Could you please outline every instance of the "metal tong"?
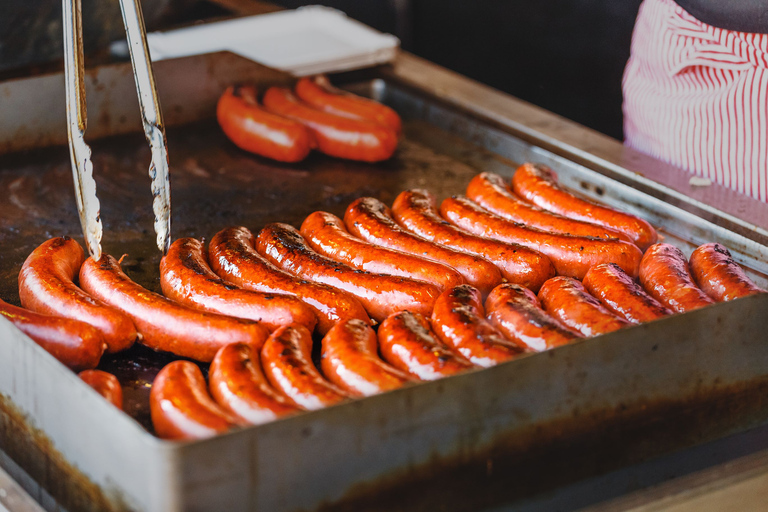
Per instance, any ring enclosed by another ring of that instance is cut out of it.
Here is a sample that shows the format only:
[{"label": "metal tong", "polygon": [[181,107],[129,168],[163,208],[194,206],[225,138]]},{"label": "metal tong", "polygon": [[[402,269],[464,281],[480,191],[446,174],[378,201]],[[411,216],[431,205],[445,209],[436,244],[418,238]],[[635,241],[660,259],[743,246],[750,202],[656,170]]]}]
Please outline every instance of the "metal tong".
[{"label": "metal tong", "polygon": [[[100,217],[100,205],[96,192],[90,148],[85,142],[84,137],[87,121],[84,75],[81,0],[62,0],[63,14],[64,50],[68,135],[77,206],[82,229],[89,254],[98,261],[101,256],[102,223]],[[153,198],[154,224],[157,246],[165,254],[170,246],[170,197],[169,164],[165,131],[146,39],[146,32],[139,0],[120,0],[145,134],[151,150],[151,162],[149,168]]]}]

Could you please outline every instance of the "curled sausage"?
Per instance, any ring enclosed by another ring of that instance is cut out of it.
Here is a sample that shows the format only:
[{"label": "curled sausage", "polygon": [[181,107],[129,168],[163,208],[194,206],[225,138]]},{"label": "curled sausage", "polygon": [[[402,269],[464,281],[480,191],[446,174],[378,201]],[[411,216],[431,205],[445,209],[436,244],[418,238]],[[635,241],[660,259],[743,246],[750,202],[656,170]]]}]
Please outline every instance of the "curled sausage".
[{"label": "curled sausage", "polygon": [[707,295],[718,302],[727,301],[759,293],[766,293],[763,289],[754,284],[724,246],[718,243],[709,243],[700,246],[693,251],[690,260],[690,268],[694,279]]},{"label": "curled sausage", "polygon": [[311,333],[304,327],[299,324],[280,328],[271,334],[261,351],[261,359],[264,372],[272,385],[286,396],[298,407],[309,410],[315,410],[344,401],[349,397],[345,391],[328,381],[320,374],[311,359],[312,345]]},{"label": "curled sausage", "polygon": [[601,225],[624,233],[642,250],[655,243],[658,238],[656,231],[648,222],[640,218],[578,197],[562,188],[558,183],[556,174],[546,166],[527,163],[518,168],[512,178],[512,189],[521,198],[549,211],[574,219]]},{"label": "curled sausage", "polygon": [[397,222],[407,229],[433,242],[489,259],[498,267],[504,277],[510,281],[536,290],[548,279],[555,275],[555,269],[551,261],[545,255],[526,247],[478,236],[450,224],[437,213],[434,196],[425,190],[415,189],[406,191],[398,195],[393,204],[392,211]]},{"label": "curled sausage", "polygon": [[708,296],[695,284],[690,272],[688,262],[680,249],[669,244],[661,243],[653,245],[647,249],[640,263],[639,278],[640,283],[649,294],[669,309],[680,313],[713,304],[713,300]]},{"label": "curled sausage", "polygon": [[282,162],[297,162],[304,159],[315,144],[313,136],[305,126],[298,122],[266,111],[260,107],[257,101],[257,92],[254,87],[228,87],[217,103],[217,119],[226,136],[237,146],[247,151]]},{"label": "curled sausage", "polygon": [[209,372],[209,390],[215,401],[228,412],[249,424],[255,425],[264,423],[298,410],[289,399],[279,393],[269,385],[261,368],[260,353],[254,346],[244,343],[233,343],[224,346],[218,351],[211,364]]},{"label": "curled sausage", "polygon": [[79,377],[109,402],[119,409],[123,409],[123,393],[122,388],[117,378],[110,373],[99,370],[89,369],[79,373]]},{"label": "curled sausage", "polygon": [[123,273],[117,260],[106,254],[97,262],[90,258],[83,264],[80,274],[80,283],[87,292],[130,316],[142,335],[141,343],[151,348],[210,363],[219,348],[226,344],[236,342],[252,343],[261,346],[268,335],[268,330],[257,322],[196,310],[175,302],[140,286]]},{"label": "curled sausage", "polygon": [[23,265],[19,275],[19,294],[22,306],[38,313],[65,317],[84,322],[96,328],[101,334],[107,345],[107,352],[114,353],[129,348],[137,338],[137,331],[130,317],[123,313],[86,293],[72,282],[79,271],[84,260],[84,251],[78,242],[68,237],[57,237],[44,242],[30,254]]},{"label": "curled sausage", "polygon": [[155,432],[161,438],[168,439],[189,440],[206,438],[228,430],[239,425],[239,420],[219,406],[208,394],[205,381],[201,371],[194,363],[187,361],[174,361],[165,366],[158,374],[153,382],[150,394],[150,413]]},{"label": "curled sausage", "polygon": [[432,260],[455,268],[465,279],[467,283],[480,290],[484,296],[503,280],[498,268],[488,260],[479,256],[437,244],[403,229],[395,222],[388,207],[376,198],[364,197],[356,200],[350,204],[345,213],[344,222],[350,233],[374,244]]},{"label": "curled sausage", "polygon": [[338,321],[345,318],[357,318],[370,322],[368,315],[358,300],[346,293],[329,286],[304,280],[277,268],[254,250],[255,237],[247,228],[241,227],[226,228],[215,235],[209,243],[209,262],[214,272],[226,281],[246,289],[271,294],[286,294],[297,298],[312,308],[318,319],[317,329],[323,335]]},{"label": "curled sausage", "polygon": [[446,265],[402,252],[377,246],[354,237],[348,233],[341,219],[327,212],[313,212],[302,223],[300,231],[311,247],[319,253],[332,259],[346,264],[359,270],[377,274],[384,274],[423,281],[433,284],[441,290],[464,283],[464,279],[458,271]]},{"label": "curled sausage", "polygon": [[226,282],[217,276],[208,266],[203,245],[200,241],[192,238],[182,238],[173,242],[160,264],[160,282],[164,295],[173,300],[197,309],[260,322],[270,330],[293,323],[301,323],[312,331],[318,321],[313,310],[297,298],[286,295],[245,290]]},{"label": "curled sausage", "polygon": [[590,293],[601,301],[609,310],[633,324],[637,324],[657,319],[672,313],[670,311],[649,295],[628,275],[617,265],[610,263],[593,266],[583,279],[583,285]]},{"label": "curled sausage", "polygon": [[263,100],[264,107],[271,112],[299,122],[306,126],[315,138],[319,150],[328,155],[341,158],[371,162],[386,160],[392,156],[397,146],[398,140],[397,134],[387,127],[364,119],[354,119],[331,114],[311,107],[298,100],[288,88],[272,87],[266,91]]},{"label": "curled sausage", "polygon": [[398,388],[412,380],[407,374],[381,360],[377,353],[377,341],[376,334],[370,326],[364,322],[355,319],[338,322],[323,338],[321,367],[325,376],[331,381],[354,396],[370,396]]},{"label": "curled sausage", "polygon": [[564,276],[558,276],[546,281],[539,291],[538,297],[545,310],[553,317],[564,325],[586,337],[590,337],[614,331],[630,325],[626,320],[615,315],[602,305],[598,299],[589,294],[578,280]]},{"label": "curled sausage", "polygon": [[440,291],[434,285],[420,281],[387,275],[367,273],[321,255],[311,249],[298,231],[290,225],[279,223],[272,223],[264,227],[256,238],[256,250],[274,264],[286,271],[308,280],[325,284],[342,290],[356,297],[363,305],[370,316],[379,322],[394,312],[407,309],[428,315]]},{"label": "curled sausage", "polygon": [[522,352],[520,348],[505,338],[503,334],[486,319],[480,292],[470,285],[460,285],[442,293],[436,302],[431,318],[434,331],[443,342],[475,365],[489,367],[516,357]]}]

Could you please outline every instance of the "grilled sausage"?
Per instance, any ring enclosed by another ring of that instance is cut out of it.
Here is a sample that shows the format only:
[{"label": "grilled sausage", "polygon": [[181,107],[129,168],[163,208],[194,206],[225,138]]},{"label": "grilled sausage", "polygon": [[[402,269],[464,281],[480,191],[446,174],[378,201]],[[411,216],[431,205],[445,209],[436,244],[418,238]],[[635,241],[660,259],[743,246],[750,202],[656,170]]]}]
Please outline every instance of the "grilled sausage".
[{"label": "grilled sausage", "polygon": [[630,237],[619,231],[595,224],[576,220],[553,213],[523,201],[509,189],[505,180],[499,175],[488,172],[483,172],[475,176],[470,182],[466,191],[467,197],[485,209],[507,220],[533,228],[553,233],[608,239],[619,239],[632,242]]},{"label": "grilled sausage", "polygon": [[461,372],[474,367],[471,363],[444,345],[432,331],[429,322],[424,316],[406,311],[402,311],[389,316],[381,324],[378,329],[379,350],[384,360],[393,366],[421,380],[434,380]]},{"label": "grilled sausage", "polygon": [[209,390],[215,401],[223,408],[246,423],[254,425],[265,423],[285,415],[298,411],[292,402],[269,385],[261,368],[260,353],[253,345],[242,343],[233,343],[221,347],[212,361],[209,372]]},{"label": "grilled sausage", "polygon": [[443,342],[475,365],[489,367],[518,356],[522,350],[504,337],[502,333],[485,318],[480,292],[469,285],[460,285],[442,293],[436,302],[431,319],[434,331]]},{"label": "grilled sausage", "polygon": [[262,105],[269,111],[304,124],[310,131],[316,140],[318,149],[328,155],[341,158],[371,162],[386,160],[392,156],[397,146],[398,140],[397,134],[389,128],[374,122],[335,115],[315,109],[299,101],[288,88],[272,87],[265,92]]},{"label": "grilled sausage", "polygon": [[217,119],[226,136],[241,149],[282,162],[298,162],[304,159],[315,144],[314,137],[304,125],[296,121],[268,112],[258,105],[256,88],[251,87],[228,87],[217,103]]},{"label": "grilled sausage", "polygon": [[121,269],[118,261],[108,255],[103,255],[98,263],[90,258],[83,264],[80,274],[81,287],[92,295],[129,315],[142,335],[141,343],[151,348],[210,363],[219,348],[227,343],[240,342],[252,343],[261,346],[268,335],[267,329],[257,322],[201,311],[179,304],[146,289],[131,280]]},{"label": "grilled sausage", "polygon": [[84,251],[78,242],[68,237],[57,237],[44,242],[30,254],[23,265],[19,275],[19,294],[22,306],[38,313],[60,316],[84,322],[96,328],[107,345],[107,352],[114,353],[129,348],[137,338],[137,331],[130,317],[87,294],[72,282],[80,269],[84,259]]},{"label": "grilled sausage", "polygon": [[155,432],[161,438],[168,439],[189,440],[206,438],[228,430],[239,425],[239,420],[215,403],[208,393],[202,372],[193,362],[179,360],[169,363],[158,374],[153,382],[150,394],[150,413]]},{"label": "grilled sausage", "polygon": [[297,83],[294,90],[299,99],[314,108],[331,114],[358,119],[367,119],[387,127],[399,135],[402,129],[402,123],[400,117],[393,109],[375,101],[365,98],[334,88],[325,76],[302,77]]},{"label": "grilled sausage", "polygon": [[339,322],[323,337],[321,367],[325,376],[331,381],[354,396],[370,396],[401,387],[412,380],[407,374],[381,360],[377,353],[377,341],[376,334],[370,326],[364,322],[355,319]]},{"label": "grilled sausage", "polygon": [[280,328],[271,335],[261,350],[261,359],[264,372],[271,384],[285,395],[298,407],[309,410],[315,410],[344,401],[349,397],[345,391],[323,378],[311,360],[312,340],[310,332],[303,326],[297,324]]},{"label": "grilled sausage", "polygon": [[519,224],[508,221],[482,208],[463,196],[454,196],[445,200],[440,207],[440,212],[445,219],[460,228],[477,235],[509,243],[522,245],[545,254],[552,262],[558,274],[581,279],[592,266],[602,263],[614,262],[632,276],[636,276],[642,255],[641,251],[633,244],[616,239],[607,240],[550,233],[539,230],[529,229]]},{"label": "grilled sausage", "polygon": [[226,281],[246,289],[265,293],[286,294],[297,298],[312,308],[318,319],[317,330],[323,335],[338,321],[345,318],[357,318],[370,322],[368,315],[358,300],[346,293],[326,285],[311,282],[298,278],[279,269],[260,256],[254,248],[255,238],[249,230],[243,227],[226,228],[214,236],[209,245],[209,260],[213,271]]},{"label": "grilled sausage", "polygon": [[350,233],[376,245],[401,251],[448,265],[456,269],[465,279],[467,283],[480,290],[484,297],[494,287],[502,282],[502,277],[498,268],[485,258],[436,244],[403,229],[395,222],[389,209],[383,202],[371,197],[362,197],[350,204],[345,213],[344,221]]},{"label": "grilled sausage", "polygon": [[525,350],[539,352],[569,343],[580,335],[565,328],[543,310],[535,294],[527,288],[511,283],[505,283],[496,287],[489,295],[486,301],[486,314],[488,319],[510,340]]},{"label": "grilled sausage", "polygon": [[578,280],[564,276],[558,276],[545,282],[538,293],[538,297],[545,311],[567,327],[581,334],[586,337],[590,337],[614,331],[630,325],[626,320],[615,315],[602,305],[599,300],[589,294]]},{"label": "grilled sausage", "polygon": [[690,260],[690,268],[694,279],[705,293],[717,302],[727,301],[759,293],[766,293],[763,289],[754,284],[724,246],[718,243],[709,243],[699,246],[692,254]]},{"label": "grilled sausage", "polygon": [[653,245],[647,249],[640,263],[639,278],[640,283],[649,294],[669,309],[680,313],[696,309],[715,302],[695,284],[690,272],[688,262],[680,249],[669,244],[660,243]]},{"label": "grilled sausage", "polygon": [[657,319],[672,313],[649,295],[628,275],[617,265],[610,263],[593,266],[584,278],[583,284],[587,291],[601,301],[609,310],[633,324],[637,324]]},{"label": "grilled sausage", "polygon": [[301,225],[300,232],[312,248],[320,254],[360,270],[372,273],[389,275],[424,281],[433,284],[441,290],[465,283],[464,279],[458,271],[446,265],[402,252],[377,246],[354,237],[348,233],[341,219],[327,212],[314,212],[307,217]]},{"label": "grilled sausage", "polygon": [[123,393],[122,388],[117,378],[110,373],[99,370],[89,369],[79,373],[79,377],[109,402],[119,409],[123,410]]},{"label": "grilled sausage", "polygon": [[283,325],[298,323],[306,326],[310,331],[314,329],[318,319],[311,307],[303,303],[297,298],[286,295],[245,290],[226,282],[217,276],[208,266],[203,245],[200,241],[192,238],[180,238],[172,244],[160,264],[160,282],[164,295],[173,300],[197,309],[260,322],[271,331]]},{"label": "grilled sausage", "polygon": [[256,238],[256,250],[272,263],[286,271],[308,280],[325,284],[342,290],[356,297],[363,305],[370,316],[377,321],[381,321],[394,312],[406,309],[425,314],[430,314],[435,300],[440,293],[436,286],[424,282],[398,277],[360,271],[321,255],[312,250],[297,230],[290,225],[278,223],[272,223],[264,227]]},{"label": "grilled sausage", "polygon": [[656,231],[648,222],[638,217],[577,197],[564,189],[558,184],[556,174],[546,166],[527,163],[518,168],[512,178],[512,188],[515,194],[539,207],[570,218],[601,225],[624,233],[642,250],[655,243],[658,238]]},{"label": "grilled sausage", "polygon": [[425,190],[414,189],[400,193],[393,203],[392,211],[397,222],[405,228],[433,242],[483,257],[493,262],[499,269],[504,277],[510,281],[536,290],[548,279],[555,275],[555,269],[551,261],[543,254],[522,246],[489,239],[471,234],[450,224],[437,213],[434,196]]}]

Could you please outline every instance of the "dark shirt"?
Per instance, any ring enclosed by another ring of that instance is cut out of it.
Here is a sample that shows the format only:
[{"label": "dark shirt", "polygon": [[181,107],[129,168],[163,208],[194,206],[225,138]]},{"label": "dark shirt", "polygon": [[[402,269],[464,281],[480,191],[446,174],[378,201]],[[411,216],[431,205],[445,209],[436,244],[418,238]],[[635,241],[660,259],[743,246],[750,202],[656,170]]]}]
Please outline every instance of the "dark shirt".
[{"label": "dark shirt", "polygon": [[758,33],[768,34],[768,0],[675,0],[675,2],[700,21],[716,27],[739,32]]}]

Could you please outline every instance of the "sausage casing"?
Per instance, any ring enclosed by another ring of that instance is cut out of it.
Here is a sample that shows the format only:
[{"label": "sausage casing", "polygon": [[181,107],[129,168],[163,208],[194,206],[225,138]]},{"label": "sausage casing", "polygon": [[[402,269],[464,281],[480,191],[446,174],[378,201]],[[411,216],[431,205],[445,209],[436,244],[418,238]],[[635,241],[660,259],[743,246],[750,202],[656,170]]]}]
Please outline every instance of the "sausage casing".
[{"label": "sausage casing", "polygon": [[691,275],[688,263],[681,250],[669,244],[660,243],[653,245],[647,249],[640,263],[639,276],[640,283],[649,294],[669,309],[680,313],[696,309],[714,303],[695,283]]},{"label": "sausage casing", "polygon": [[583,279],[583,284],[589,293],[599,299],[606,308],[631,323],[636,324],[654,320],[672,313],[648,294],[627,274],[617,265],[610,263],[593,266]]},{"label": "sausage casing", "polygon": [[722,302],[759,293],[766,293],[763,289],[754,284],[724,246],[718,243],[707,243],[694,250],[690,259],[690,269],[695,280],[704,292],[715,301]]},{"label": "sausage casing", "polygon": [[117,378],[110,373],[99,370],[89,369],[79,373],[79,377],[109,402],[119,409],[123,410],[123,393],[122,388]]}]

